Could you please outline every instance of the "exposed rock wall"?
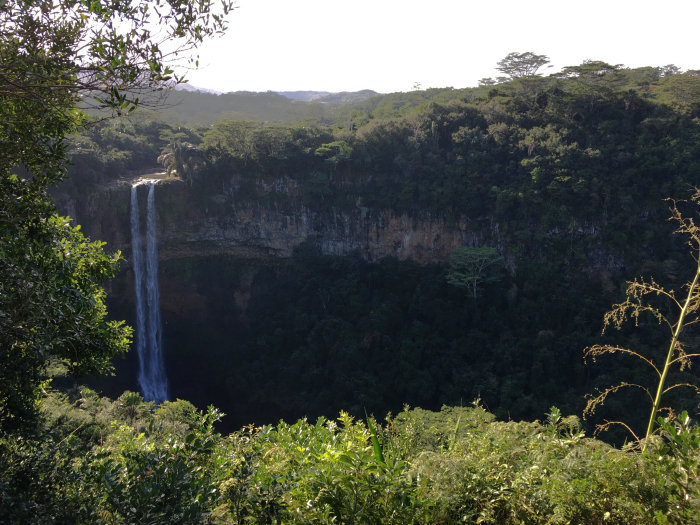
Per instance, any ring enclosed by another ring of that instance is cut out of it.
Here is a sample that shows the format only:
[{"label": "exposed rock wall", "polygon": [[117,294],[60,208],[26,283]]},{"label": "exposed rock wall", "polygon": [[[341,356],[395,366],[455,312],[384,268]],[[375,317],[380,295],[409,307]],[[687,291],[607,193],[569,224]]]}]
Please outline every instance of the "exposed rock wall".
[{"label": "exposed rock wall", "polygon": [[[371,210],[358,204],[346,210],[320,210],[304,205],[293,181],[287,181],[274,190],[282,199],[263,198],[254,202],[237,203],[236,194],[205,195],[179,181],[165,181],[157,185],[156,198],[159,250],[159,259],[164,260],[225,254],[243,258],[290,257],[295,247],[305,240],[312,240],[325,254],[344,255],[357,250],[369,261],[388,256],[415,260],[422,264],[446,259],[451,250],[461,245],[481,245],[486,241],[484,232],[492,232],[489,219],[469,221],[465,218],[450,227],[443,218],[436,218],[427,213],[412,217],[389,210]],[[100,187],[78,201],[65,195],[56,195],[61,213],[71,215],[90,239],[106,241],[108,250],[121,250],[129,265],[131,243],[129,225],[129,198],[130,182],[122,181]],[[265,192],[274,187],[265,185]],[[145,205],[145,195],[139,200]],[[138,191],[146,191],[143,185]]]}]

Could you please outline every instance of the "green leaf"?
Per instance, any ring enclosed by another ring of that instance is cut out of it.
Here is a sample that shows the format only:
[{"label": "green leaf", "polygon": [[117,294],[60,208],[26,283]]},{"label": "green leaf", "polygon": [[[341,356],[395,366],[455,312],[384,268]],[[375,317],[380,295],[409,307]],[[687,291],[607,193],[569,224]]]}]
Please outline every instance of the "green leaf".
[{"label": "green leaf", "polygon": [[384,464],[385,460],[382,452],[380,444],[371,421],[365,411],[368,426],[374,451],[375,460],[379,463]]}]

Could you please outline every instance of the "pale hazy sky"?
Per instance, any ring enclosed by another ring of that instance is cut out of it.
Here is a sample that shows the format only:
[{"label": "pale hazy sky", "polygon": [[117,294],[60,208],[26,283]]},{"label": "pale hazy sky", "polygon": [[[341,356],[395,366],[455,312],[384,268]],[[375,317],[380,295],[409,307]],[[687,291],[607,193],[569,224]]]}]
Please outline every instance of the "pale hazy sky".
[{"label": "pale hazy sky", "polygon": [[226,36],[207,42],[199,51],[201,68],[186,75],[192,85],[224,91],[308,90],[349,91],[372,89],[379,92],[408,91],[418,81],[424,88],[452,86],[456,88],[475,86],[480,78],[497,75],[495,63],[512,51],[531,51],[549,56],[553,65],[552,72],[563,66],[580,64],[584,59],[593,59],[635,67],[673,63],[685,69],[700,69],[699,40],[700,0],[639,1],[597,0],[577,1],[555,0],[433,0],[427,1],[405,0],[237,0],[238,8],[229,16],[230,28]]}]

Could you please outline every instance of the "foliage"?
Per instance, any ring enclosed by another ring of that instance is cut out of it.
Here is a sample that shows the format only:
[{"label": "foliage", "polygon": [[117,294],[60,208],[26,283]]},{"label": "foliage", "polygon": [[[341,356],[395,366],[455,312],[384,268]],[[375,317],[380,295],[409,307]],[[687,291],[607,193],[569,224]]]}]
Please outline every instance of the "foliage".
[{"label": "foliage", "polygon": [[431,516],[434,523],[603,523],[648,523],[646,505],[656,506],[663,493],[655,484],[653,474],[639,457],[634,457],[592,440],[585,439],[570,420],[556,422],[556,416],[546,424],[534,423],[490,423],[487,428],[471,426],[453,450],[447,453],[423,453],[416,464],[415,475],[427,479],[425,497],[436,501]]},{"label": "foliage", "polygon": [[[142,411],[138,417],[122,409],[121,402],[103,398],[84,387],[78,390],[48,391],[41,404],[46,418],[40,435],[31,439],[4,438],[0,443],[0,523],[52,523],[56,520],[62,523],[202,523],[217,496],[216,488],[220,482],[221,465],[214,449],[221,439],[212,426],[223,415],[211,407],[206,413],[190,412],[188,425],[183,425],[161,412],[155,420]],[[137,397],[135,393],[125,392],[121,400]],[[99,433],[89,430],[97,424],[101,427]],[[172,403],[185,408],[187,402]]]},{"label": "foliage", "polygon": [[474,298],[476,298],[479,286],[484,283],[497,281],[500,277],[489,272],[488,268],[494,265],[502,262],[503,258],[495,249],[487,246],[479,247],[471,247],[463,246],[455,249],[451,252],[449,261],[450,269],[447,274],[447,281],[452,285],[470,290]]},{"label": "foliage", "polygon": [[181,142],[177,140],[172,140],[157,159],[166,169],[167,176],[174,174],[190,182],[191,186],[194,182],[196,169],[198,163],[202,157],[200,150],[191,144],[186,142]]},{"label": "foliage", "polygon": [[224,147],[230,152],[242,158],[244,167],[247,166],[248,161],[255,150],[256,141],[254,135],[259,127],[252,122],[228,120],[219,120],[213,124],[211,131],[207,132],[205,136],[205,144],[211,146],[220,147]]},{"label": "foliage", "polygon": [[106,320],[105,294],[101,284],[105,278],[112,277],[120,259],[119,253],[109,257],[102,250],[103,243],[89,241],[65,219],[54,215],[51,203],[33,181],[28,182],[7,173],[0,181],[2,192],[0,204],[0,310],[0,431],[13,432],[32,425],[35,420],[35,402],[40,389],[41,373],[50,358],[61,359],[73,374],[103,374],[111,369],[110,359],[127,351],[131,330],[119,322]]},{"label": "foliage", "polygon": [[5,434],[0,439],[0,523],[4,525],[23,523],[34,525],[53,523],[75,523],[80,509],[85,502],[81,493],[86,481],[83,475],[74,469],[74,458],[81,454],[68,442],[59,442],[47,431],[38,439],[29,439]]},{"label": "foliage", "polygon": [[326,156],[326,162],[330,163],[336,170],[339,163],[349,160],[352,154],[352,149],[345,141],[336,141],[323,145],[314,152],[316,156]]},{"label": "foliage", "polygon": [[429,436],[450,433],[456,412],[448,409],[439,414],[418,410],[404,411],[382,428],[384,453],[390,456],[402,450],[403,459],[391,458],[386,465],[376,462],[370,443],[370,432],[341,414],[341,427],[321,418],[314,426],[302,420],[291,426],[282,423],[276,428],[249,429],[231,436],[239,458],[245,458],[245,470],[232,470],[234,476],[222,484],[223,506],[213,513],[221,517],[237,508],[233,523],[276,523],[255,515],[253,500],[261,493],[253,487],[274,482],[276,507],[283,510],[279,519],[287,523],[329,523],[339,519],[346,523],[566,523],[578,522],[649,523],[648,511],[667,511],[667,490],[656,481],[659,470],[641,456],[627,454],[583,437],[574,418],[551,417],[548,423],[497,423],[479,405],[459,411],[464,424],[453,447],[435,444]]},{"label": "foliage", "polygon": [[195,420],[197,413],[196,408],[188,401],[178,399],[174,401],[165,401],[156,408],[154,412],[155,420],[175,422],[188,425],[192,425]]},{"label": "foliage", "polygon": [[119,405],[119,411],[129,419],[129,424],[133,426],[134,419],[142,417],[150,412],[155,402],[144,403],[144,399],[139,393],[135,392],[125,391],[120,397],[118,401]]},{"label": "foliage", "polygon": [[[46,422],[49,439],[41,442],[2,441],[0,516],[24,523],[47,523],[54,519],[77,523],[219,523],[223,524],[382,523],[529,523],[533,524],[598,523],[628,524],[691,523],[698,510],[697,461],[697,431],[685,413],[676,421],[660,421],[666,441],[655,444],[654,454],[615,449],[595,439],[586,438],[575,415],[566,417],[553,407],[542,422],[499,422],[476,400],[471,407],[445,407],[439,412],[406,408],[396,416],[388,415],[384,426],[372,420],[358,421],[343,411],[337,421],[320,418],[313,424],[304,419],[292,424],[244,428],[223,438],[212,426],[222,414],[210,407],[206,413],[191,413],[189,429],[174,433],[152,420],[139,430],[129,426],[129,414],[112,413],[113,422],[101,441],[76,432],[60,437],[65,416],[77,423],[95,407],[117,404],[82,388],[91,401],[51,391],[43,402],[53,406]],[[378,460],[373,443],[378,445],[384,460]]]},{"label": "foliage", "polygon": [[653,452],[666,472],[668,483],[674,489],[671,493],[672,503],[665,515],[659,511],[655,517],[657,522],[661,524],[670,523],[697,524],[700,520],[696,509],[700,503],[700,427],[692,421],[685,410],[677,419],[664,418],[658,417],[658,423],[661,431],[661,435],[665,438]]},{"label": "foliage", "polygon": [[[624,383],[607,389],[598,396],[590,398],[585,412],[590,413],[607,398],[608,394],[616,391],[625,386],[631,386],[643,389],[652,401],[652,408],[644,440],[651,438],[663,394],[678,387],[690,387],[700,394],[700,389],[692,384],[678,383],[666,387],[666,379],[671,368],[676,364],[682,371],[691,366],[691,359],[699,354],[688,354],[684,349],[686,337],[682,338],[684,328],[697,322],[697,312],[700,305],[700,293],[697,288],[700,277],[700,231],[692,219],[683,218],[675,202],[672,208],[672,216],[680,225],[676,232],[690,235],[688,243],[693,251],[699,253],[695,258],[698,264],[693,280],[685,285],[688,294],[681,304],[672,290],[667,292],[652,280],[648,283],[643,280],[630,282],[627,291],[627,298],[625,302],[614,306],[604,317],[604,330],[611,324],[618,329],[630,315],[638,325],[640,314],[647,312],[669,328],[671,340],[662,368],[655,365],[652,357],[646,357],[633,350],[611,345],[595,345],[585,350],[585,356],[595,359],[601,355],[608,354],[622,353],[634,356],[644,361],[652,367],[659,377],[654,398],[649,389],[643,385]],[[666,308],[650,305],[648,297],[661,297],[669,302],[672,310],[678,310],[675,319],[665,312]],[[697,203],[700,199],[700,190],[697,190],[690,201]]]},{"label": "foliage", "polygon": [[96,186],[123,177],[126,173],[158,167],[157,159],[163,149],[168,144],[171,135],[184,135],[185,140],[196,144],[202,140],[196,135],[169,126],[145,111],[137,110],[127,118],[93,122],[82,134],[69,136],[66,140],[67,154],[71,160],[71,165],[67,167],[69,177],[56,188],[52,190],[52,194],[67,193],[75,200],[79,201]]},{"label": "foliage", "polygon": [[183,439],[175,434],[159,444],[147,439],[145,434],[134,434],[129,427],[122,427],[112,436],[108,445],[95,451],[95,456],[77,468],[88,470],[88,478],[99,498],[100,509],[86,507],[87,521],[94,519],[98,522],[98,516],[107,522],[182,524],[201,523],[216,495],[215,483],[212,477],[218,475],[212,452],[219,437],[213,433],[213,424],[223,415],[211,407],[208,412],[198,417],[193,430]]}]

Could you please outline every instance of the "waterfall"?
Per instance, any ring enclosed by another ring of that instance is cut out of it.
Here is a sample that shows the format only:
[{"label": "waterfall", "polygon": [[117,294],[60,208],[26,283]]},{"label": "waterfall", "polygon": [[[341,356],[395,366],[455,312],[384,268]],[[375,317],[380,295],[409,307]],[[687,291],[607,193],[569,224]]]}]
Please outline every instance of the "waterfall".
[{"label": "waterfall", "polygon": [[138,382],[145,400],[160,403],[169,398],[168,384],[164,366],[161,337],[162,330],[159,303],[158,264],[155,210],[155,182],[149,182],[147,201],[146,242],[146,252],[145,273],[139,221],[138,197],[137,192],[138,183],[131,187],[131,226],[136,308],[136,344],[139,361]]},{"label": "waterfall", "polygon": [[[139,214],[137,190],[137,184],[131,187],[131,226],[132,248],[132,257],[135,287],[136,319],[136,328],[135,341],[140,365],[139,370],[138,381],[141,386],[144,382],[143,379],[143,364],[146,360],[145,316],[143,301],[143,291],[142,287],[143,275],[143,266],[141,242],[141,238],[139,226]],[[146,390],[142,386],[142,390]]]}]

